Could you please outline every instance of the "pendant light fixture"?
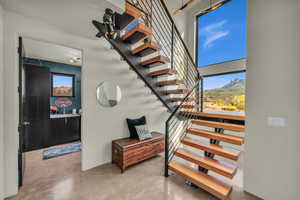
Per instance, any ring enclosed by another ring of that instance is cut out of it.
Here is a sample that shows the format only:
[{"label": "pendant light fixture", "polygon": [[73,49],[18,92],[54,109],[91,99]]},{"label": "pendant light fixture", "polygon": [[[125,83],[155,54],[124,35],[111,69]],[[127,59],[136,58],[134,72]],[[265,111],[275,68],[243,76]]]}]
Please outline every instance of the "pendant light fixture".
[{"label": "pendant light fixture", "polygon": [[208,13],[212,11],[217,9],[218,8],[219,8],[230,1],[232,0],[224,0],[218,3],[214,4],[213,5],[212,0],[209,0],[210,4],[209,8],[206,9],[201,11],[199,15],[200,16]]},{"label": "pendant light fixture", "polygon": [[183,4],[183,0],[182,1],[182,6],[181,7],[174,11],[172,15],[174,16],[182,12],[183,10],[194,2],[194,0],[189,0],[188,2],[184,3]]}]

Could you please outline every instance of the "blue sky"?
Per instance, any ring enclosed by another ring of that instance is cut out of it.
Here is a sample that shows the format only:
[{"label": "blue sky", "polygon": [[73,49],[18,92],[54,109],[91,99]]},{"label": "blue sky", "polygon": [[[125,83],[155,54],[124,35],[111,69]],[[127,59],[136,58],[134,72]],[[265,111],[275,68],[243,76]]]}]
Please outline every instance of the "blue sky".
[{"label": "blue sky", "polygon": [[53,76],[53,87],[59,87],[63,86],[68,87],[72,87],[73,81],[72,77],[73,79],[73,77],[68,76],[54,75]]},{"label": "blue sky", "polygon": [[198,66],[200,67],[212,64],[244,58],[246,57],[246,35],[247,5],[247,0],[232,0],[221,7],[207,14],[200,16],[197,21],[199,29],[198,34]]},{"label": "blue sky", "polygon": [[208,90],[217,88],[221,88],[226,84],[230,82],[232,80],[236,78],[242,79],[246,79],[245,75],[246,76],[245,72],[241,72],[241,73],[228,74],[224,75],[214,76],[204,78],[203,87],[204,90]]}]

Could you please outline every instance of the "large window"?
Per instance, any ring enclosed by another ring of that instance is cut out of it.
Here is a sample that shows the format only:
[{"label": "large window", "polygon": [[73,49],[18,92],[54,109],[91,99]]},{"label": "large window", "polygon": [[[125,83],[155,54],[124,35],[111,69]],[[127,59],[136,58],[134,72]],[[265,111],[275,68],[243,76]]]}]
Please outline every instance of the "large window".
[{"label": "large window", "polygon": [[241,59],[246,57],[246,32],[247,10],[247,0],[232,0],[227,3],[221,7],[215,10],[201,16],[197,16],[197,61],[198,67],[202,67],[223,62]]},{"label": "large window", "polygon": [[203,81],[203,92],[204,92],[203,96],[204,100],[203,104],[204,110],[215,111],[228,111],[245,112],[245,84],[246,76],[245,72],[236,73],[230,74],[205,77]]}]

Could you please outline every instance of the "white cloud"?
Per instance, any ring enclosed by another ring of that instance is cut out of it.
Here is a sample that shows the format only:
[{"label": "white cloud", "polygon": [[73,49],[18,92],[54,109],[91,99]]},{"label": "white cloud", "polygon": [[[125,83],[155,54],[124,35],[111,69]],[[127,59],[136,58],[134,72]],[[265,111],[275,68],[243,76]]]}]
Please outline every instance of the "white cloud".
[{"label": "white cloud", "polygon": [[200,34],[203,35],[204,35],[205,39],[204,44],[203,43],[204,48],[209,48],[213,46],[215,41],[216,41],[227,36],[230,32],[228,30],[224,30],[224,27],[223,27],[227,22],[227,20],[222,20],[222,21],[209,25],[203,28],[203,29]]}]

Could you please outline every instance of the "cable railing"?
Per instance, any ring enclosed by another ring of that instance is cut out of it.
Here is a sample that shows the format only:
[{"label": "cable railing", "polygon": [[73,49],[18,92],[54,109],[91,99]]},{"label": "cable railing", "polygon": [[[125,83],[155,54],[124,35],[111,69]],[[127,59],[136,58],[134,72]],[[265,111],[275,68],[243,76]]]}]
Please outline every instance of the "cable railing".
[{"label": "cable railing", "polygon": [[171,60],[170,67],[177,71],[176,77],[178,80],[182,80],[186,88],[189,92],[193,87],[200,79],[200,75],[196,66],[172,18],[163,0],[128,0],[128,2],[143,11],[144,15],[140,18],[147,26],[151,28],[152,33],[152,37],[151,39],[155,41],[160,45],[161,49],[160,54],[163,56],[167,57]]},{"label": "cable railing", "polygon": [[183,99],[179,105],[175,104],[176,106],[172,113],[166,122],[165,149],[165,176],[168,176],[168,165],[174,156],[174,152],[180,147],[181,143],[180,141],[186,136],[186,129],[192,127],[191,120],[195,117],[191,114],[200,110],[201,108],[202,96],[200,93],[202,85],[202,79],[196,66],[180,34],[163,0],[129,0],[126,1],[143,11],[144,15],[141,18],[142,22],[151,28],[152,34],[151,40],[155,40],[161,47],[161,51],[160,54],[171,59],[171,69],[175,69],[177,73],[176,78],[182,81],[188,91],[188,93]]},{"label": "cable railing", "polygon": [[201,83],[202,79],[200,79],[189,92],[180,104],[174,111],[170,116],[166,122],[166,132],[165,139],[166,137],[165,146],[165,174],[166,178],[169,175],[168,170],[168,165],[174,156],[174,154],[181,144],[181,140],[186,136],[186,130],[192,126],[191,120],[194,119],[193,112],[197,112],[199,109],[199,86]]}]

